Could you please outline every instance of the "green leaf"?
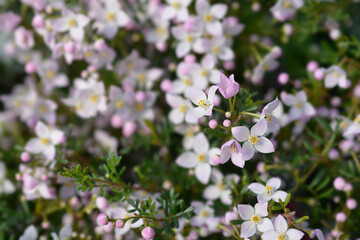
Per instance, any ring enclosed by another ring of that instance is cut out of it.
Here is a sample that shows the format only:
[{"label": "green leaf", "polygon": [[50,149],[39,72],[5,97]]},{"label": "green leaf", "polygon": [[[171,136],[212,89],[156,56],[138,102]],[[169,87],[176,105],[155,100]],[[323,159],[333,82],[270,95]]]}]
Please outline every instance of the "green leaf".
[{"label": "green leaf", "polygon": [[227,137],[227,135],[223,132],[218,129],[215,129],[208,128],[204,129],[204,132],[208,134],[212,135],[216,137],[223,138]]},{"label": "green leaf", "polygon": [[299,219],[294,222],[296,223],[302,223],[304,221],[309,220],[309,217],[308,216],[304,216]]},{"label": "green leaf", "polygon": [[313,154],[314,154],[314,150],[312,146],[311,147],[310,143],[305,140],[303,140],[303,142],[304,146],[308,149],[307,150]]},{"label": "green leaf", "polygon": [[316,118],[315,118],[317,122],[325,128],[331,133],[333,132],[332,128],[331,127],[324,119],[318,117]]},{"label": "green leaf", "polygon": [[242,220],[231,220],[230,223],[232,225],[237,225],[242,223],[244,221]]},{"label": "green leaf", "polygon": [[289,203],[291,199],[291,193],[288,193],[285,200],[284,204],[285,208]]}]

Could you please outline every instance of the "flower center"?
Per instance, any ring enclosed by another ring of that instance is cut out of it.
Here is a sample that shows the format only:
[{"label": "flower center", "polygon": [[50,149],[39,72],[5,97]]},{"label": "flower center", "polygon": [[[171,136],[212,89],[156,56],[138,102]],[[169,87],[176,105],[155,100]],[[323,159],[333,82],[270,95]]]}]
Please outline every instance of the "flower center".
[{"label": "flower center", "polygon": [[357,116],[354,121],[357,123],[360,123],[360,117],[358,116]]},{"label": "flower center", "polygon": [[135,108],[138,112],[142,111],[143,109],[143,105],[140,103],[136,103]]},{"label": "flower center", "polygon": [[202,217],[206,218],[209,214],[206,210],[202,210],[200,214]]},{"label": "flower center", "polygon": [[291,7],[291,3],[290,2],[286,2],[285,4],[284,2],[284,7],[286,8],[290,8]]},{"label": "flower center", "polygon": [[284,240],[285,238],[285,237],[282,233],[278,238],[278,240]]},{"label": "flower center", "polygon": [[188,42],[192,42],[194,40],[193,36],[189,35],[186,37],[186,41]]},{"label": "flower center", "polygon": [[254,136],[253,136],[251,136],[250,139],[251,143],[255,144],[256,142],[257,144],[258,138]]},{"label": "flower center", "polygon": [[119,108],[123,108],[124,105],[123,101],[119,101],[116,103],[116,107]]},{"label": "flower center", "polygon": [[191,79],[189,78],[185,78],[183,81],[186,86],[190,86],[192,83]]},{"label": "flower center", "polygon": [[203,70],[201,73],[201,74],[203,77],[207,77],[208,74],[206,70]]},{"label": "flower center", "polygon": [[260,219],[259,217],[255,215],[256,216],[253,216],[251,220],[256,223],[257,223],[261,220]]},{"label": "flower center", "polygon": [[76,104],[75,108],[78,112],[79,111],[83,109],[83,107],[82,103],[77,103],[79,104]]},{"label": "flower center", "polygon": [[297,102],[295,106],[298,108],[301,108],[302,107],[302,103],[301,102]]},{"label": "flower center", "polygon": [[337,71],[333,73],[333,75],[336,79],[337,78],[340,76],[339,71],[338,73]]},{"label": "flower center", "polygon": [[133,63],[129,63],[127,66],[129,70],[133,70],[135,66],[134,65]]},{"label": "flower center", "polygon": [[179,2],[174,2],[173,4],[172,2],[172,7],[176,8],[177,9],[181,8],[180,7],[180,6]]},{"label": "flower center", "polygon": [[222,184],[221,182],[217,184],[218,189],[220,190],[224,190],[225,187],[223,183]]},{"label": "flower center", "polygon": [[270,69],[270,66],[267,64],[266,63],[263,67],[264,70],[267,71]]},{"label": "flower center", "polygon": [[91,51],[86,51],[85,54],[85,56],[89,58],[93,56],[93,52]]},{"label": "flower center", "polygon": [[145,78],[145,74],[140,74],[138,75],[138,79],[141,83],[142,82],[144,81],[146,77]]},{"label": "flower center", "polygon": [[157,27],[156,31],[158,35],[164,35],[165,33],[165,29],[162,27]]},{"label": "flower center", "polygon": [[200,154],[198,155],[198,159],[200,162],[204,162],[205,160],[205,155],[204,154]]},{"label": "flower center", "polygon": [[100,100],[99,99],[98,95],[94,94],[90,96],[90,100],[92,103],[96,103]]},{"label": "flower center", "polygon": [[270,122],[272,118],[272,116],[270,115],[268,115],[264,118],[266,118],[267,122]]},{"label": "flower center", "polygon": [[214,46],[213,51],[215,54],[219,54],[220,52],[220,48],[219,47],[215,47]]},{"label": "flower center", "polygon": [[187,111],[187,106],[186,105],[182,105],[179,107],[179,111],[183,113]]},{"label": "flower center", "polygon": [[67,25],[68,23],[68,27],[74,27],[76,23],[74,19],[70,19],[69,21],[68,19]]},{"label": "flower center", "polygon": [[199,101],[198,104],[200,107],[204,106],[205,105],[205,101],[203,99]]},{"label": "flower center", "polygon": [[212,15],[208,14],[207,13],[204,17],[205,21],[207,22],[211,22],[213,19]]},{"label": "flower center", "polygon": [[270,186],[266,186],[265,195],[267,196],[271,196],[272,194],[272,187]]},{"label": "flower center", "polygon": [[115,14],[113,13],[107,13],[106,16],[106,20],[109,21],[114,21],[115,19]]},{"label": "flower center", "polygon": [[231,37],[232,36],[228,33],[225,35],[226,39],[230,39]]},{"label": "flower center", "polygon": [[47,138],[42,138],[41,141],[42,144],[47,145],[50,143],[49,139]]},{"label": "flower center", "polygon": [[51,79],[54,78],[55,74],[54,71],[50,70],[48,71],[47,72],[47,77]]},{"label": "flower center", "polygon": [[40,110],[41,113],[45,113],[47,111],[47,107],[45,106],[41,106],[39,110]]},{"label": "flower center", "polygon": [[194,135],[194,131],[191,129],[190,129],[186,131],[185,135],[188,137],[193,137]]}]

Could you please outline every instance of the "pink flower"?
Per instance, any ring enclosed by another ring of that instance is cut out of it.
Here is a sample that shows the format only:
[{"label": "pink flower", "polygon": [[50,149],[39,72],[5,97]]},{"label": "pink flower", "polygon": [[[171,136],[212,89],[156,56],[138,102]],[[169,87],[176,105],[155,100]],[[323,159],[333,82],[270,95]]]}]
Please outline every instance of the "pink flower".
[{"label": "pink flower", "polygon": [[142,237],[146,240],[150,240],[154,238],[155,234],[155,230],[154,232],[153,228],[149,227],[145,227],[147,228],[144,228],[141,232]]},{"label": "pink flower", "polygon": [[221,74],[220,78],[220,82],[217,85],[219,88],[220,93],[224,96],[223,97],[227,99],[234,96],[239,92],[240,84],[236,82],[235,82],[233,73],[228,79],[224,74]]}]

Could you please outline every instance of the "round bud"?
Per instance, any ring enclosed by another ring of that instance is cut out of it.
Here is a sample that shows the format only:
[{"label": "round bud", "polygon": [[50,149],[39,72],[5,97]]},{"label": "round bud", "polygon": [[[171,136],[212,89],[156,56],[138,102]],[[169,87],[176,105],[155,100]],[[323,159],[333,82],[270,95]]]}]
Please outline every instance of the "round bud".
[{"label": "round bud", "polygon": [[213,120],[210,120],[208,124],[211,129],[215,129],[217,126],[217,121],[215,119],[211,119]]},{"label": "round bud", "polygon": [[115,222],[115,227],[118,228],[123,228],[124,226],[124,222],[120,219]]},{"label": "round bud", "polygon": [[329,150],[328,155],[328,156],[330,160],[334,160],[340,157],[338,156],[340,155],[338,151],[339,150],[337,150],[333,148]]},{"label": "round bud", "polygon": [[344,222],[346,219],[346,214],[344,212],[341,212],[337,213],[335,217],[337,222]]},{"label": "round bud", "polygon": [[339,190],[339,191],[343,189],[346,183],[344,179],[342,177],[339,177],[335,178],[335,179],[333,183],[335,189]]},{"label": "round bud", "polygon": [[229,71],[234,69],[235,67],[235,62],[233,61],[225,61],[223,67],[224,65],[224,69],[229,70]]},{"label": "round bud", "polygon": [[223,126],[225,127],[229,127],[231,125],[231,121],[228,119],[227,119],[223,121]]},{"label": "round bud", "polygon": [[136,131],[137,127],[136,123],[132,122],[126,122],[124,125],[123,130],[123,134],[125,137],[129,137]]},{"label": "round bud", "polygon": [[27,64],[26,62],[25,69],[26,73],[31,74],[32,74],[36,72],[36,68],[37,68],[35,63],[33,62],[28,62]]},{"label": "round bud", "polygon": [[287,83],[289,80],[289,75],[286,73],[281,73],[278,77],[278,82],[283,85]]},{"label": "round bud", "polygon": [[23,152],[21,155],[21,160],[24,162],[29,162],[31,158],[30,159],[30,154],[27,152]]},{"label": "round bud", "polygon": [[112,222],[108,222],[104,227],[103,225],[103,229],[105,232],[109,232],[113,231],[114,227],[113,223]]},{"label": "round bud", "polygon": [[154,232],[153,228],[149,227],[145,227],[141,232],[142,237],[146,240],[150,240],[154,238],[155,234],[155,230]]},{"label": "round bud", "polygon": [[357,84],[354,88],[354,89],[353,93],[355,97],[360,98],[360,84]]},{"label": "round bud", "polygon": [[123,120],[119,115],[115,114],[111,117],[111,124],[113,128],[121,128],[123,125]]},{"label": "round bud", "polygon": [[196,62],[196,58],[195,55],[191,54],[189,54],[185,56],[184,61],[186,63],[195,63]]},{"label": "round bud", "polygon": [[231,117],[231,113],[230,112],[226,112],[225,115],[226,118],[230,118]]},{"label": "round bud", "polygon": [[146,93],[143,91],[138,91],[135,95],[135,97],[136,101],[140,102],[144,102],[146,98]]},{"label": "round bud", "polygon": [[219,165],[221,163],[220,160],[220,156],[218,155],[214,155],[212,158],[212,163],[215,165]]},{"label": "round bud", "polygon": [[109,220],[108,222],[108,218],[107,215],[106,215],[102,213],[97,216],[97,221],[99,225],[103,225],[103,226],[108,224]]},{"label": "round bud", "polygon": [[106,47],[107,46],[105,41],[103,40],[105,39],[98,39],[94,44],[94,48],[99,51],[104,50]]},{"label": "round bud", "polygon": [[71,42],[66,42],[63,47],[65,53],[71,54],[75,53],[76,49],[76,47],[75,43]]},{"label": "round bud", "polygon": [[50,222],[46,221],[44,222],[42,222],[41,227],[44,229],[48,229],[50,226]]},{"label": "round bud", "polygon": [[106,198],[104,197],[98,197],[95,202],[98,209],[103,210],[108,207],[108,202]]},{"label": "round bud", "polygon": [[315,79],[319,80],[319,81],[323,79],[324,77],[324,70],[322,69],[316,69],[314,73],[314,75]]},{"label": "round bud", "polygon": [[353,185],[350,183],[346,183],[344,187],[343,186],[343,191],[348,192],[352,191],[353,189]]},{"label": "round bud", "polygon": [[160,87],[163,92],[166,92],[170,90],[171,85],[171,81],[168,79],[166,79],[162,81]]},{"label": "round bud", "polygon": [[346,204],[347,208],[351,210],[355,209],[357,207],[357,203],[355,199],[351,198],[349,198],[348,200],[347,198]]},{"label": "round bud", "polygon": [[319,66],[317,62],[315,61],[311,61],[307,64],[307,68],[306,66],[308,72],[314,72]]}]

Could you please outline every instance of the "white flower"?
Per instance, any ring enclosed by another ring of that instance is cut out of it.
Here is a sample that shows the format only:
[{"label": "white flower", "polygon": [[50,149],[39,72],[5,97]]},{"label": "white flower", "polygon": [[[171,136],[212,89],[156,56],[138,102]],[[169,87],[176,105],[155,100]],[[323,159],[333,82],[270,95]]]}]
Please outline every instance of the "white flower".
[{"label": "white flower", "polygon": [[195,207],[194,212],[196,215],[191,220],[190,224],[193,226],[195,226],[199,227],[205,224],[206,224],[208,218],[210,218],[214,216],[214,209],[212,209],[209,205],[198,201],[195,201],[190,204]]},{"label": "white flower", "polygon": [[15,192],[16,189],[14,184],[8,179],[6,177],[6,165],[3,163],[5,162],[0,161],[0,195],[5,194],[10,194],[14,192]]},{"label": "white flower", "polygon": [[304,0],[279,0],[270,10],[275,18],[276,18],[280,21],[283,21],[291,19],[295,16],[296,10],[300,8],[304,5]]},{"label": "white flower", "polygon": [[39,75],[44,85],[46,91],[49,92],[55,87],[63,87],[67,86],[69,81],[66,75],[61,73],[58,73],[59,67],[57,62],[53,60],[46,60],[46,61],[39,63],[39,67],[37,68],[37,72]]},{"label": "white flower", "polygon": [[274,230],[268,231],[264,233],[261,237],[264,240],[272,240],[276,239],[283,240],[301,240],[304,235],[304,233],[296,229],[288,229],[288,224],[284,217],[280,215],[278,215],[275,220],[274,225]]},{"label": "white flower", "polygon": [[83,40],[84,36],[84,30],[83,28],[90,22],[89,18],[81,14],[76,14],[68,9],[63,9],[63,16],[59,18],[55,21],[53,26],[54,30],[58,31],[59,32],[64,32],[69,31],[71,37],[76,41],[80,42]]},{"label": "white flower", "polygon": [[33,225],[30,225],[30,226],[26,228],[23,234],[19,239],[20,240],[37,240],[38,236],[38,233],[36,229]]},{"label": "white flower", "polygon": [[342,88],[346,88],[348,87],[347,84],[348,81],[346,77],[346,73],[344,70],[337,66],[331,66],[331,67],[325,70],[324,73],[324,79],[325,87],[328,88],[332,88],[336,86],[337,85]]},{"label": "white flower", "polygon": [[169,20],[175,17],[178,21],[182,22],[188,19],[189,15],[188,9],[187,9],[192,0],[166,0],[167,4],[168,4],[162,11],[162,18],[165,20]]},{"label": "white flower", "polygon": [[275,48],[270,52],[261,60],[255,68],[251,77],[251,81],[256,84],[259,83],[261,83],[264,76],[266,72],[275,70],[279,65],[279,62],[276,60],[277,56]]},{"label": "white flower", "polygon": [[271,113],[279,106],[280,102],[277,97],[276,99],[265,106],[262,111],[260,119],[261,119],[265,118],[267,123],[268,128],[267,129],[267,134],[271,133],[276,134],[279,132],[280,128],[280,121]]},{"label": "white flower", "polygon": [[178,58],[182,58],[192,50],[199,53],[203,52],[203,48],[201,46],[205,40],[200,39],[201,33],[200,31],[186,31],[183,26],[176,26],[171,28],[172,35],[179,41],[176,46],[176,54]]},{"label": "white flower", "polygon": [[[111,207],[113,208],[109,208],[106,212],[106,215],[113,219],[122,219],[132,217],[134,213],[129,213],[128,211],[133,209],[134,208],[130,207],[127,209],[126,209],[122,207]],[[138,228],[143,225],[143,220],[141,219],[134,223],[133,224],[131,220],[128,221],[124,224],[123,228],[116,228],[115,231],[115,235],[120,236],[118,235],[123,235],[125,234],[133,228]],[[138,213],[137,210],[135,213],[139,214]]]},{"label": "white flower", "polygon": [[[192,108],[192,106],[189,100],[187,100],[177,95],[170,94],[166,94],[166,100],[168,104],[172,107],[172,109],[169,114],[169,120],[174,124],[179,124],[183,122],[185,118],[185,114],[188,110]],[[196,121],[193,122],[196,123]]]},{"label": "white flower", "polygon": [[255,204],[254,208],[251,206],[242,204],[238,205],[238,209],[240,216],[243,220],[247,220],[245,222],[241,224],[241,235],[240,237],[244,238],[248,238],[252,236],[256,233],[256,229],[260,232],[265,232],[273,229],[273,226],[271,221],[269,218],[265,218],[268,214],[267,208],[269,203],[265,202],[263,203],[259,203]]},{"label": "white flower", "polygon": [[64,225],[61,229],[58,236],[55,232],[51,233],[51,235],[53,239],[54,240],[66,240],[70,239],[72,232],[72,228],[70,224],[66,224],[68,225]]},{"label": "white flower", "polygon": [[231,129],[232,133],[236,140],[240,142],[245,142],[242,147],[242,158],[244,161],[248,160],[252,158],[256,150],[262,153],[270,153],[275,151],[273,145],[270,140],[263,136],[267,130],[267,124],[265,119],[263,118],[251,128],[251,132],[247,127],[243,126],[234,127]]},{"label": "white flower", "polygon": [[[340,124],[340,128],[344,129],[343,134],[343,136],[347,139],[351,140],[357,135],[360,133],[360,113],[359,116],[358,114],[354,120],[354,121],[348,123],[344,121],[343,120],[342,125],[346,125],[345,130]],[[347,124],[349,126],[346,126]]]},{"label": "white flower", "polygon": [[109,94],[110,102],[110,107],[115,110],[115,113],[123,119],[126,120],[129,118],[130,114],[130,109],[129,109],[131,105],[135,101],[130,97],[132,97],[130,93],[125,93],[118,87],[114,86],[110,86]]},{"label": "white flower", "polygon": [[265,187],[263,184],[257,183],[253,183],[248,186],[249,189],[256,194],[257,194],[257,198],[259,202],[267,202],[272,199],[273,201],[278,202],[279,202],[279,198],[284,202],[286,198],[287,194],[286,192],[282,191],[276,191],[278,190],[281,184],[281,180],[279,178],[273,177],[275,178],[271,178],[267,181]]},{"label": "white flower", "polygon": [[212,114],[212,110],[214,106],[214,103],[215,93],[218,88],[217,86],[213,86],[209,88],[208,97],[206,97],[206,94],[202,91],[198,89],[192,88],[191,88],[189,92],[189,96],[191,100],[194,104],[198,106],[192,109],[186,113],[185,121],[190,121],[201,118],[201,117],[206,116],[211,116]]},{"label": "white flower", "polygon": [[119,27],[122,27],[129,23],[130,20],[128,15],[122,10],[120,5],[117,0],[108,0],[104,2],[104,7],[98,5],[94,5],[92,10],[94,14],[97,21],[94,25],[101,32],[106,36],[106,38],[110,39],[114,38],[117,32]]},{"label": "white flower", "polygon": [[315,115],[316,111],[312,105],[307,101],[307,97],[305,92],[304,91],[300,91],[295,95],[293,95],[285,93],[282,95],[282,100],[284,104],[290,107],[291,107],[289,114],[289,118],[293,121],[298,119],[303,115],[310,117]]},{"label": "white flower", "polygon": [[203,133],[198,133],[195,137],[193,147],[194,152],[186,152],[182,154],[176,159],[176,163],[180,166],[186,168],[195,168],[195,175],[198,180],[203,184],[207,184],[210,178],[211,172],[211,166],[210,164],[212,157],[220,152],[220,150],[216,148],[209,149],[209,143],[207,139]]},{"label": "white flower", "polygon": [[208,54],[212,55],[215,59],[219,59],[224,61],[228,61],[233,59],[235,55],[232,49],[226,45],[226,38],[222,36],[218,36],[211,39],[206,42],[205,43],[205,47],[207,44],[207,50]]},{"label": "white flower", "polygon": [[182,145],[185,150],[190,150],[193,146],[195,137],[195,133],[199,131],[199,126],[197,125],[193,125],[185,124],[183,125],[179,125],[175,126],[175,131],[180,134],[184,136],[182,141]]},{"label": "white flower", "polygon": [[36,125],[35,128],[35,132],[38,137],[39,138],[34,138],[29,140],[25,147],[25,150],[31,153],[32,153],[36,154],[41,153],[45,156],[47,160],[53,160],[55,156],[56,151],[55,146],[60,143],[61,140],[63,136],[63,132],[59,130],[55,129],[52,129],[46,126],[43,122],[39,121]]},{"label": "white flower", "polygon": [[206,31],[215,36],[217,36],[221,35],[223,30],[220,21],[225,15],[227,11],[227,5],[223,4],[215,4],[211,6],[208,0],[197,0],[196,3],[196,11],[200,18],[201,18],[205,25]]},{"label": "white flower", "polygon": [[208,200],[215,200],[220,198],[223,204],[230,205],[232,201],[231,200],[231,191],[229,187],[232,183],[233,180],[236,185],[239,182],[240,178],[237,174],[232,174],[228,175],[224,178],[223,174],[217,169],[215,167],[212,171],[211,177],[212,181],[214,184],[206,187],[203,193],[204,198]]}]

